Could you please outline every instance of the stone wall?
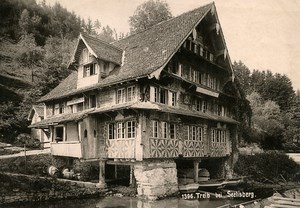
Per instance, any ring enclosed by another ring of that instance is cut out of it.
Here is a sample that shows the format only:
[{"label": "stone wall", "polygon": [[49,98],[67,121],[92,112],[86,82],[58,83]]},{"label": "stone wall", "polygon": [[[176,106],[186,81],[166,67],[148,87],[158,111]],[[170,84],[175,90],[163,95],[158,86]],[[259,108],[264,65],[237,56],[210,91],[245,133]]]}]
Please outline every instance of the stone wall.
[{"label": "stone wall", "polygon": [[134,175],[136,180],[137,186],[137,191],[138,195],[150,199],[155,200],[155,199],[167,196],[172,195],[178,192],[177,171],[176,167],[176,163],[172,160],[167,161],[165,160],[162,161],[158,160],[150,160],[145,162],[134,165]]},{"label": "stone wall", "polygon": [[71,198],[84,197],[100,195],[104,191],[96,187],[96,183],[74,181],[63,179],[49,178],[32,176],[17,174],[0,173],[0,204],[16,203],[27,202],[44,201],[49,200]]}]

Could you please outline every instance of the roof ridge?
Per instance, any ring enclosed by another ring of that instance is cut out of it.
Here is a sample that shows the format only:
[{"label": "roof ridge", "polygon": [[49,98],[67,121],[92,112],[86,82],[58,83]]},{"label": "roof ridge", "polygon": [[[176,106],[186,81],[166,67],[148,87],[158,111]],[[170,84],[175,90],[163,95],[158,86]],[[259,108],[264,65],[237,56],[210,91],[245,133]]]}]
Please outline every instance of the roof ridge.
[{"label": "roof ridge", "polygon": [[169,19],[162,21],[146,29],[133,34],[126,37],[122,39],[113,41],[113,42],[110,43],[112,44],[120,42],[118,41],[122,41],[124,40],[132,37],[136,35],[140,34],[149,30],[164,23],[165,23],[180,17],[189,13],[191,13],[202,8],[209,6],[214,5],[214,2],[212,2],[207,4],[191,10],[189,11],[187,11],[175,17],[173,17]]},{"label": "roof ridge", "polygon": [[80,35],[83,37],[87,37],[99,42],[100,42],[112,48],[119,50],[119,51],[123,52],[123,49],[120,48],[116,46],[111,44],[111,43],[104,41],[98,38],[93,36],[86,33],[81,32]]}]

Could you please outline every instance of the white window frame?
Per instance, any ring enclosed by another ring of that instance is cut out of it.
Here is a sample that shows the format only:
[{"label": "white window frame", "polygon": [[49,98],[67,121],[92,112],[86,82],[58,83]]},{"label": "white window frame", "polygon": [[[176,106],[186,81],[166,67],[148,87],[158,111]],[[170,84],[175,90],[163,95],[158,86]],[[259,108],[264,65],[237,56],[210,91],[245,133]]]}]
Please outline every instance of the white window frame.
[{"label": "white window frame", "polygon": [[126,89],[124,88],[119,88],[121,89],[117,89],[116,96],[116,100],[117,104],[121,104],[126,102]]},{"label": "white window frame", "polygon": [[159,134],[159,129],[158,128],[159,122],[155,120],[153,120],[151,121],[152,127],[152,137],[154,138],[158,138]]},{"label": "white window frame", "polygon": [[163,139],[167,139],[168,137],[168,123],[166,122],[161,122],[161,126],[162,136]]},{"label": "white window frame", "polygon": [[128,121],[127,120],[126,125],[127,133],[126,131],[127,138],[135,138],[136,134],[135,130],[136,131],[135,121]]},{"label": "white window frame", "polygon": [[129,102],[137,100],[135,99],[136,97],[136,87],[134,86],[128,86],[126,92],[127,90],[127,94],[126,98],[127,97],[126,101]]},{"label": "white window frame", "polygon": [[169,127],[170,131],[169,133],[170,139],[176,139],[176,124],[174,123],[170,123]]}]

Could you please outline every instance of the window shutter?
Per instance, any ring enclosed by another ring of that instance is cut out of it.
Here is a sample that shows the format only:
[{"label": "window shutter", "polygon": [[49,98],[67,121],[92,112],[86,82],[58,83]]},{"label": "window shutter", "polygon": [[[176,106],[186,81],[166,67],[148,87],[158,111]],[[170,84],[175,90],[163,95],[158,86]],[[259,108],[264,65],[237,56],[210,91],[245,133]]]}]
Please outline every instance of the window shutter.
[{"label": "window shutter", "polygon": [[150,86],[150,100],[151,102],[155,102],[155,97],[154,99],[155,95],[155,88],[156,87]]}]

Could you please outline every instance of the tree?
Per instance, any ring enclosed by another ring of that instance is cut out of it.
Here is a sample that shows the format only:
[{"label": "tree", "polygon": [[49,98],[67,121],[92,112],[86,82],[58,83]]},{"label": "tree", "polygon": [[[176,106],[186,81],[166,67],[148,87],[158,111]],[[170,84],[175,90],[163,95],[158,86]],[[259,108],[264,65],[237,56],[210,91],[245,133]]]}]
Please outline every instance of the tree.
[{"label": "tree", "polygon": [[71,56],[75,46],[75,42],[65,38],[62,39],[57,37],[48,38],[44,47],[45,54],[44,55],[43,65],[43,69],[39,71],[38,77],[39,77],[38,81],[36,85],[36,90],[37,88],[36,94],[43,95],[47,93],[56,86],[65,78],[72,72],[68,68],[68,64],[71,59]]},{"label": "tree", "polygon": [[20,52],[19,50],[18,59],[25,67],[28,67],[31,71],[31,78],[32,82],[34,81],[35,71],[34,69],[41,64],[41,62],[43,58],[43,49],[39,46],[37,46],[35,40],[33,36],[33,34],[26,34],[28,35],[23,35],[21,39],[18,44],[21,46],[22,50]]},{"label": "tree", "polygon": [[170,11],[169,6],[165,1],[155,0],[148,0],[148,1],[138,6],[133,15],[129,17],[130,31],[132,33],[136,33],[144,30],[149,28],[154,25],[158,23],[169,19],[173,16],[172,15]]},{"label": "tree", "polygon": [[246,94],[249,94],[250,90],[250,71],[246,65],[241,61],[238,62],[234,61],[233,67],[235,75],[236,78],[238,79],[241,86],[241,87]]},{"label": "tree", "polygon": [[283,138],[284,126],[282,120],[282,114],[279,106],[273,101],[269,100],[265,101],[259,93],[253,91],[247,98],[250,102],[253,114],[252,116],[252,120],[254,128],[261,136],[260,142],[264,149],[281,149],[284,141]]}]

